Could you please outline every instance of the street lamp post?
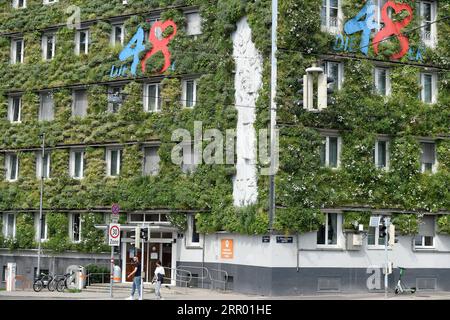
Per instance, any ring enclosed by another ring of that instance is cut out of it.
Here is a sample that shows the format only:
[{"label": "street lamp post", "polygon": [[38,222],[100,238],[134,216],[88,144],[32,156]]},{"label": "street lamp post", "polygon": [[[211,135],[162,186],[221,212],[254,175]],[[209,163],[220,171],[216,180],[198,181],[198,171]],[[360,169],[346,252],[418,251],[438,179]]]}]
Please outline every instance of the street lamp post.
[{"label": "street lamp post", "polygon": [[40,275],[41,245],[41,240],[43,213],[43,196],[44,182],[43,184],[44,176],[44,169],[45,147],[45,133],[44,133],[39,136],[42,138],[41,164],[40,185],[40,204],[39,215],[38,236],[38,256],[37,269],[37,273],[36,277]]}]

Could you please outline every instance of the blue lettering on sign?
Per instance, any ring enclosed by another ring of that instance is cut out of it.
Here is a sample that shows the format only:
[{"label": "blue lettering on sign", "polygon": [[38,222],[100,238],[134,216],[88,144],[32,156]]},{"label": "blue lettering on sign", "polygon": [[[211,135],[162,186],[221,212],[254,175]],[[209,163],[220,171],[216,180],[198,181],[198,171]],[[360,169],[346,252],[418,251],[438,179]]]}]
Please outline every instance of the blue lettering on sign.
[{"label": "blue lettering on sign", "polygon": [[[379,28],[379,24],[375,20],[376,6],[372,4],[372,0],[369,0],[359,13],[352,19],[347,22],[344,26],[344,30],[346,34],[351,35],[360,31],[362,31],[362,35],[360,44],[360,48],[361,52],[367,55],[370,41],[370,35],[372,30]],[[365,20],[360,20],[364,17],[365,15]]]},{"label": "blue lettering on sign", "polygon": [[144,51],[145,47],[143,43],[144,41],[144,32],[141,26],[136,33],[119,55],[119,58],[122,62],[130,57],[133,57],[133,62],[131,66],[130,71],[132,75],[136,75],[136,70],[139,63],[139,56],[140,52]]}]

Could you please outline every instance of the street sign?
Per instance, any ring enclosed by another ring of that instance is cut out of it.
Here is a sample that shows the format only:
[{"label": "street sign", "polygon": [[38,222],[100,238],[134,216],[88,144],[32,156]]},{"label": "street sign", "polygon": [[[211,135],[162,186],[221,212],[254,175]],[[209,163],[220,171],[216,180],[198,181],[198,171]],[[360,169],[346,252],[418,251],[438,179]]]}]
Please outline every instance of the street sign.
[{"label": "street sign", "polygon": [[276,242],[279,243],[293,243],[293,238],[292,236],[286,237],[288,236],[277,236],[276,238]]},{"label": "street sign", "polygon": [[119,246],[120,242],[120,224],[110,224],[109,227],[109,233],[108,231],[109,237],[109,246]]},{"label": "street sign", "polygon": [[262,242],[265,243],[270,243],[270,236],[263,236],[262,238]]},{"label": "street sign", "polygon": [[378,227],[380,224],[381,217],[379,216],[371,216],[370,219],[369,226],[372,227],[378,228]]},{"label": "street sign", "polygon": [[113,215],[118,215],[120,211],[120,208],[118,204],[113,204],[111,210]]}]

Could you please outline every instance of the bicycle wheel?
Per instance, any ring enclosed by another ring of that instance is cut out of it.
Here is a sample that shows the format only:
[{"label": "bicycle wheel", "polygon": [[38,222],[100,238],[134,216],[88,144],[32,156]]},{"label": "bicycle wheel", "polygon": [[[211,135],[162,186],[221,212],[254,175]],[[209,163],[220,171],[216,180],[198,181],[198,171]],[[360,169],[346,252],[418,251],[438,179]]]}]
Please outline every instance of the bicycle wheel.
[{"label": "bicycle wheel", "polygon": [[65,279],[62,279],[58,281],[56,285],[56,290],[59,292],[64,292],[65,288],[66,288],[66,284]]},{"label": "bicycle wheel", "polygon": [[48,290],[52,292],[55,291],[57,283],[55,279],[52,279],[48,284]]},{"label": "bicycle wheel", "polygon": [[36,280],[33,284],[33,290],[36,292],[40,292],[42,290],[43,286],[43,282],[40,280]]}]

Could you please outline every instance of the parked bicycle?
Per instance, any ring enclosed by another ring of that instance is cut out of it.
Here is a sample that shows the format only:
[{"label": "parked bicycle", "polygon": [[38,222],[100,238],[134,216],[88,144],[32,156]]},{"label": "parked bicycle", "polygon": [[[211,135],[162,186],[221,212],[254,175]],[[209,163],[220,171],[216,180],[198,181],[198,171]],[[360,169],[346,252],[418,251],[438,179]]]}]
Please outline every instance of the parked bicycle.
[{"label": "parked bicycle", "polygon": [[56,290],[59,292],[64,292],[64,290],[69,288],[75,281],[75,278],[74,273],[67,273],[58,279],[58,280],[56,284]]},{"label": "parked bicycle", "polygon": [[50,286],[51,281],[52,283],[53,277],[50,275],[46,275],[48,274],[41,273],[35,280],[33,284],[33,290],[36,292],[40,292],[43,288],[47,288],[49,291],[53,291],[55,290],[54,286]]},{"label": "parked bicycle", "polygon": [[395,294],[412,293],[412,294],[416,292],[416,288],[414,287],[410,288],[405,285],[402,281],[402,277],[404,274],[404,270],[406,270],[405,268],[401,267],[399,267],[400,273],[398,282],[395,288]]}]

